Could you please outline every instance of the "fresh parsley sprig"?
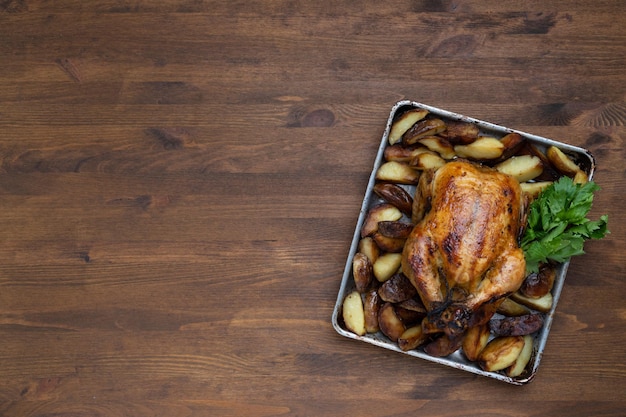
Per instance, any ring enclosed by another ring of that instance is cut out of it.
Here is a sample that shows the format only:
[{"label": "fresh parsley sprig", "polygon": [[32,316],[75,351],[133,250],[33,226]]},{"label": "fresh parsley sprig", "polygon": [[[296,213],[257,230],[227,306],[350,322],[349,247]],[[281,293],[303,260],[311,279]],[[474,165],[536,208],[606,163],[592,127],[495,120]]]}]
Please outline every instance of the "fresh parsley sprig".
[{"label": "fresh parsley sprig", "polygon": [[601,239],[609,232],[607,228],[608,216],[603,214],[598,221],[592,221],[586,217],[592,206],[594,192],[598,190],[599,186],[591,181],[581,185],[573,182],[571,178],[564,176],[549,186],[530,204],[525,232],[519,245],[525,253],[527,273],[538,272],[540,264],[549,260],[563,263],[573,256],[584,254],[583,246],[585,241],[589,239]]}]

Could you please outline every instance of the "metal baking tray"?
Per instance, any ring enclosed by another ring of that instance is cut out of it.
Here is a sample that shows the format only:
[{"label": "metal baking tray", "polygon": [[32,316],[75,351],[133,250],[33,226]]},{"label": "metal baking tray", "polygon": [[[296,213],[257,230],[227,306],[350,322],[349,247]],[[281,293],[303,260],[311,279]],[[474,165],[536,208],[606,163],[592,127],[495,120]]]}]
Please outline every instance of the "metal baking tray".
[{"label": "metal baking tray", "polygon": [[[420,348],[404,352],[393,342],[380,332],[361,336],[355,334],[343,328],[342,305],[345,296],[355,288],[352,276],[352,259],[356,252],[360,238],[360,231],[368,211],[373,206],[384,201],[373,192],[376,171],[384,161],[383,154],[388,142],[388,136],[393,122],[397,116],[412,108],[421,108],[444,120],[462,121],[476,124],[482,134],[498,137],[514,132],[519,134],[543,151],[549,146],[554,145],[575,159],[591,181],[595,170],[595,159],[588,150],[551,139],[523,132],[441,109],[417,102],[405,100],[397,103],[392,107],[378,150],[373,169],[370,175],[349,251],[332,317],[333,326],[340,335],[404,354],[494,379],[515,385],[523,385],[531,381],[536,375],[548,337],[556,308],[564,283],[568,267],[569,261],[560,265],[558,269],[552,292],[553,304],[549,312],[544,313],[544,327],[534,335],[534,345],[533,354],[525,372],[520,377],[511,377],[499,372],[488,372],[483,370],[476,364],[467,360],[459,350],[446,357],[434,357],[427,354]],[[415,186],[403,186],[413,196]]]}]

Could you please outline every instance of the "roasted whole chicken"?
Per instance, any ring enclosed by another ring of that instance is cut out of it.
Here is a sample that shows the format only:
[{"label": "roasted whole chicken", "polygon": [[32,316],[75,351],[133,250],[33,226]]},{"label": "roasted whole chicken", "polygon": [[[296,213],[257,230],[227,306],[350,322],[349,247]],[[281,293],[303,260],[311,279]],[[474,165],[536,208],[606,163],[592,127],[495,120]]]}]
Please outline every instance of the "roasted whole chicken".
[{"label": "roasted whole chicken", "polygon": [[489,168],[463,160],[455,160],[434,171],[424,172],[417,186],[413,216],[415,226],[406,242],[402,255],[402,271],[415,287],[428,312],[428,316],[422,323],[424,330],[430,333],[442,333],[447,347],[440,355],[451,353],[458,347],[466,330],[470,327],[486,323],[494,313],[501,300],[518,289],[525,278],[525,261],[523,252],[518,245],[520,230],[525,221],[523,217],[525,202],[518,183],[514,178]]}]

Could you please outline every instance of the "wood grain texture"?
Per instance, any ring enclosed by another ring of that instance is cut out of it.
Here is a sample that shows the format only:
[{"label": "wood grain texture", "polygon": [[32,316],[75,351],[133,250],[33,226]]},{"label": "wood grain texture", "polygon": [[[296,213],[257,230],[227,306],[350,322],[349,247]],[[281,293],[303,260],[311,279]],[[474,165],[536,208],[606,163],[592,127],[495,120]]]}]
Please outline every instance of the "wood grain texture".
[{"label": "wood grain texture", "polygon": [[[0,389],[1,416],[393,416],[622,416],[624,412],[626,293],[626,219],[623,196],[626,185],[626,17],[621,0],[520,2],[512,0],[355,2],[142,0],[0,0]],[[609,213],[611,236],[586,246],[587,256],[573,259],[537,378],[526,387],[514,387],[342,338],[334,332],[330,320],[358,212],[388,112],[396,101],[407,98],[587,148],[596,156],[599,191],[591,216]]]}]

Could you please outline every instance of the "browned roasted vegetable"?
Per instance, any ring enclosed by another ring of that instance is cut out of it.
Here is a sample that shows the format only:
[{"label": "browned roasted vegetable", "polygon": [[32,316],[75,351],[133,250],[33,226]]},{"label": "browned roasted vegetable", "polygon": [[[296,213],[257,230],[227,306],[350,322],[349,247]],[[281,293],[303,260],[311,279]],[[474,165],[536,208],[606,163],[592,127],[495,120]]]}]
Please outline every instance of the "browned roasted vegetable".
[{"label": "browned roasted vegetable", "polygon": [[470,361],[476,361],[482,351],[488,343],[490,335],[489,325],[486,323],[481,325],[469,328],[463,339],[462,346],[463,352]]},{"label": "browned roasted vegetable", "polygon": [[390,204],[398,208],[403,213],[409,216],[411,215],[413,200],[412,196],[404,189],[398,185],[390,183],[378,183],[374,185],[373,190],[377,195],[385,200]]},{"label": "browned roasted vegetable", "polygon": [[519,290],[522,295],[532,298],[537,298],[545,296],[547,293],[551,291],[556,277],[556,269],[551,265],[545,264],[540,267],[539,272],[530,274],[526,277]]},{"label": "browned roasted vegetable", "polygon": [[437,357],[441,357],[449,355],[453,353],[461,347],[463,339],[463,335],[458,335],[453,337],[449,337],[444,334],[433,341],[425,345],[424,348],[425,353]]},{"label": "browned roasted vegetable", "polygon": [[445,122],[437,118],[428,118],[415,123],[411,128],[406,131],[402,137],[402,143],[405,145],[412,145],[416,143],[421,139],[427,136],[432,136],[444,131],[446,128]]},{"label": "browned roasted vegetable", "polygon": [[492,319],[489,323],[489,327],[492,333],[498,336],[522,336],[531,334],[542,328],[544,322],[542,314],[534,314],[512,317],[507,317],[499,319]]},{"label": "browned roasted vegetable", "polygon": [[439,136],[427,136],[418,140],[418,144],[419,143],[425,146],[432,151],[438,153],[442,158],[447,159],[453,159],[456,155],[453,145],[446,139]]},{"label": "browned roasted vegetable", "polygon": [[524,145],[526,141],[520,134],[513,132],[504,136],[500,140],[504,147],[503,153],[498,162],[511,157],[517,154]]},{"label": "browned roasted vegetable", "polygon": [[414,349],[421,345],[428,340],[429,336],[424,333],[420,324],[416,325],[405,330],[402,334],[398,339],[398,345],[402,351],[406,351]]},{"label": "browned roasted vegetable", "polygon": [[367,333],[375,333],[379,331],[378,316],[382,301],[379,296],[377,290],[371,290],[365,295],[364,306],[364,317],[365,329]]},{"label": "browned roasted vegetable", "polygon": [[369,258],[364,254],[359,252],[354,255],[352,263],[353,278],[355,283],[356,289],[359,293],[363,293],[370,289],[373,279],[373,265]]},{"label": "browned roasted vegetable", "polygon": [[396,313],[393,304],[389,303],[384,303],[380,309],[378,319],[380,331],[392,341],[396,342],[406,329],[404,325]]},{"label": "browned roasted vegetable", "polygon": [[386,237],[406,239],[411,232],[414,226],[413,224],[408,223],[400,221],[383,221],[378,223],[378,229],[379,233]]},{"label": "browned roasted vegetable", "polygon": [[372,235],[372,239],[376,242],[377,246],[384,252],[398,253],[402,252],[406,239],[407,238],[396,238],[388,237],[379,232],[377,232]]},{"label": "browned roasted vegetable", "polygon": [[383,283],[378,290],[378,292],[382,300],[391,303],[399,303],[410,299],[416,296],[417,292],[415,288],[408,279],[401,273],[395,274],[388,280]]},{"label": "browned roasted vegetable", "polygon": [[389,144],[392,145],[400,141],[404,133],[410,128],[417,122],[425,117],[429,112],[425,110],[419,109],[412,109],[401,114],[392,124],[388,138]]},{"label": "browned roasted vegetable", "polygon": [[414,158],[416,155],[429,150],[424,145],[418,144],[409,146],[405,146],[399,143],[386,147],[383,154],[385,161],[408,162]]},{"label": "browned roasted vegetable", "polygon": [[443,137],[453,144],[469,144],[478,138],[480,131],[478,127],[475,124],[461,121],[446,121],[446,130],[439,133],[439,136]]},{"label": "browned roasted vegetable", "polygon": [[343,306],[342,315],[346,328],[358,335],[365,335],[365,323],[363,303],[362,301],[361,294],[356,291],[353,291],[346,296],[343,302]]},{"label": "browned roasted vegetable", "polygon": [[553,302],[553,295],[549,292],[543,296],[538,298],[529,297],[522,295],[519,291],[514,293],[509,296],[512,300],[518,303],[526,306],[532,309],[542,312],[549,312],[552,306]]},{"label": "browned roasted vegetable", "polygon": [[507,297],[500,304],[497,309],[497,312],[503,315],[508,316],[519,316],[529,314],[530,310],[525,306],[516,302],[511,299]]},{"label": "browned roasted vegetable", "polygon": [[375,176],[376,180],[383,181],[387,181],[402,184],[416,184],[419,179],[420,173],[419,171],[411,167],[408,163],[393,161],[382,163],[378,169]]},{"label": "browned roasted vegetable", "polygon": [[511,366],[506,369],[506,374],[510,377],[516,377],[521,375],[524,371],[532,356],[533,350],[533,339],[529,334],[524,337],[524,346],[517,359]]},{"label": "browned roasted vegetable", "polygon": [[524,346],[524,338],[521,336],[509,336],[505,337],[498,337],[489,342],[485,348],[482,351],[478,359],[478,364],[483,370],[492,372],[502,370],[512,365],[516,360],[520,354]]},{"label": "browned roasted vegetable", "polygon": [[361,237],[370,236],[377,232],[379,222],[387,220],[393,221],[398,220],[403,216],[399,209],[392,205],[387,203],[382,203],[382,204],[372,207],[368,212],[361,229]]},{"label": "browned roasted vegetable", "polygon": [[373,265],[374,276],[376,277],[379,282],[383,282],[387,280],[393,276],[399,270],[401,262],[401,253],[385,253],[380,255],[376,261]]},{"label": "browned roasted vegetable", "polygon": [[424,305],[420,299],[419,301],[419,297],[414,297],[412,298],[401,302],[397,305],[404,309],[414,311],[419,313],[423,315],[426,315],[427,311]]},{"label": "browned roasted vegetable", "polygon": [[568,156],[565,153],[555,146],[550,146],[546,151],[546,156],[557,170],[561,173],[568,176],[573,177],[575,176],[577,172],[581,171],[580,167]]},{"label": "browned roasted vegetable", "polygon": [[357,251],[366,255],[373,264],[380,254],[380,250],[372,238],[367,236],[360,240],[358,246]]}]

